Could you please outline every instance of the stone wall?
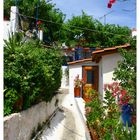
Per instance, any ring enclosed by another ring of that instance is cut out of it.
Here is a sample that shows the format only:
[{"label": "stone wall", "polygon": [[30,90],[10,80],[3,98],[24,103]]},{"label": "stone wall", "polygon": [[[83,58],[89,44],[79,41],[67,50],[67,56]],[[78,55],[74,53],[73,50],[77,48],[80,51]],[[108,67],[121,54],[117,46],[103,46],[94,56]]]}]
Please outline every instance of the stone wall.
[{"label": "stone wall", "polygon": [[45,123],[57,108],[58,106],[57,102],[58,103],[60,104],[61,98],[61,94],[57,94],[51,101],[52,102],[45,103],[47,102],[42,102],[26,110],[19,113],[15,113],[9,116],[4,117],[4,140],[31,140],[33,133],[34,132],[37,130],[38,126],[43,124],[44,121]]}]

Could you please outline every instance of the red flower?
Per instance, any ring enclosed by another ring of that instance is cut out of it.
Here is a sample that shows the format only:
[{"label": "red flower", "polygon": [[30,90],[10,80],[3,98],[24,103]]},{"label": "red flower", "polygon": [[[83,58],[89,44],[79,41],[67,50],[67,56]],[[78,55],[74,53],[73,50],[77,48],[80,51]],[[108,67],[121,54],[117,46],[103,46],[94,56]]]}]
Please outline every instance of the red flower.
[{"label": "red flower", "polygon": [[108,8],[111,8],[113,3],[117,2],[115,1],[117,0],[110,0],[108,4]]},{"label": "red flower", "polygon": [[125,91],[127,90],[121,90],[121,95],[124,96],[125,96],[127,92]]},{"label": "red flower", "polygon": [[131,98],[130,96],[126,95],[128,93],[124,90],[121,91],[123,91],[121,95],[120,96],[120,104],[128,104],[128,103]]},{"label": "red flower", "polygon": [[111,8],[112,7],[112,3],[109,2],[108,4],[108,8]]},{"label": "red flower", "polygon": [[121,83],[115,82],[111,83],[113,84],[104,84],[104,91],[109,91],[112,95],[112,96],[116,98],[116,96],[119,97],[119,102],[117,103],[122,104],[126,104],[130,101],[131,97],[127,95],[127,91],[123,89],[122,88],[120,84]]},{"label": "red flower", "polygon": [[43,23],[39,20],[38,22],[37,20],[37,25],[39,25]]},{"label": "red flower", "polygon": [[115,0],[110,0],[110,3],[115,3],[117,1]]}]

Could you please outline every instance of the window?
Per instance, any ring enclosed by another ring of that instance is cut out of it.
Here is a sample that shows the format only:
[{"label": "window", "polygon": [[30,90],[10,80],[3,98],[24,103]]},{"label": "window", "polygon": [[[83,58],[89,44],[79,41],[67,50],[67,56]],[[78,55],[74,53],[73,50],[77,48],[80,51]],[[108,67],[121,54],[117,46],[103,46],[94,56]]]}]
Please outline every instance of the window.
[{"label": "window", "polygon": [[93,71],[89,70],[87,72],[87,83],[90,84],[94,84],[93,81],[94,83]]}]

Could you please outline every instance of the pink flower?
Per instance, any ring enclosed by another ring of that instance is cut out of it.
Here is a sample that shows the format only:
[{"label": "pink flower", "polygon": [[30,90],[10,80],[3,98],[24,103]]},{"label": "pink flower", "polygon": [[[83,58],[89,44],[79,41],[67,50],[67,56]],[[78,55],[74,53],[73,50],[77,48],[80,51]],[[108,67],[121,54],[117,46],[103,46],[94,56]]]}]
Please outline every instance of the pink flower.
[{"label": "pink flower", "polygon": [[115,3],[117,1],[115,0],[110,0],[110,3]]},{"label": "pink flower", "polygon": [[108,2],[108,6],[106,7],[111,8],[112,7],[112,3],[113,4],[117,1],[115,0],[111,0]]},{"label": "pink flower", "polygon": [[125,90],[121,90],[120,97],[120,104],[126,104],[130,101],[131,97],[127,95],[127,91]]},{"label": "pink flower", "polygon": [[108,86],[107,84],[104,84],[104,91],[106,91]]},{"label": "pink flower", "polygon": [[108,91],[111,92],[112,96],[116,98],[116,96],[119,96],[120,99],[119,104],[126,104],[130,101],[131,97],[127,95],[127,91],[123,89],[122,90],[121,84],[117,82],[114,82],[110,84],[104,84],[104,91]]},{"label": "pink flower", "polygon": [[109,91],[112,87],[109,83],[108,86]]}]

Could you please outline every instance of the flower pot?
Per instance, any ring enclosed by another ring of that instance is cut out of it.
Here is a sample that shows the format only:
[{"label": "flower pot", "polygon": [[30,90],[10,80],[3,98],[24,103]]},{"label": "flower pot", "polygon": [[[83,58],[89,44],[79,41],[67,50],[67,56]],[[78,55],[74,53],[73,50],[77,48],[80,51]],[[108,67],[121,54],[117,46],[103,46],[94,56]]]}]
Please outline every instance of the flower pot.
[{"label": "flower pot", "polygon": [[89,124],[87,124],[90,134],[91,138],[91,140],[99,140],[99,139],[98,135],[96,131],[93,127],[89,126]]},{"label": "flower pot", "polygon": [[74,87],[74,96],[76,97],[80,97],[80,87]]},{"label": "flower pot", "polygon": [[128,125],[128,127],[131,127],[132,125],[132,115],[131,117],[132,110],[132,106],[129,104],[125,104],[123,105],[122,106],[122,114],[121,115],[123,123],[124,126]]}]

